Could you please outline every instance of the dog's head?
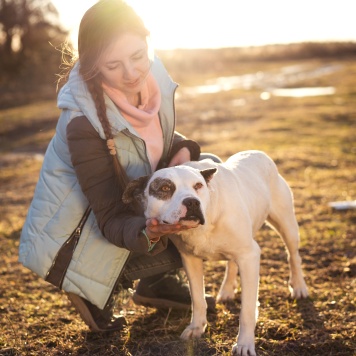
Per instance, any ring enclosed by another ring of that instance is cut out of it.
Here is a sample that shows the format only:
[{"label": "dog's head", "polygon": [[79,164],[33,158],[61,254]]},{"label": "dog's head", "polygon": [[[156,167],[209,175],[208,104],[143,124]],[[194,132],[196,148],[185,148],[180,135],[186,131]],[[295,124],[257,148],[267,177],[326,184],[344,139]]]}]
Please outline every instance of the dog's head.
[{"label": "dog's head", "polygon": [[138,202],[143,208],[146,218],[156,218],[161,223],[175,224],[179,222],[190,226],[205,225],[206,210],[209,199],[209,193],[208,184],[218,169],[212,168],[201,170],[186,166],[177,166],[159,170],[152,175],[141,177],[130,182],[123,194],[123,201],[127,204]]}]

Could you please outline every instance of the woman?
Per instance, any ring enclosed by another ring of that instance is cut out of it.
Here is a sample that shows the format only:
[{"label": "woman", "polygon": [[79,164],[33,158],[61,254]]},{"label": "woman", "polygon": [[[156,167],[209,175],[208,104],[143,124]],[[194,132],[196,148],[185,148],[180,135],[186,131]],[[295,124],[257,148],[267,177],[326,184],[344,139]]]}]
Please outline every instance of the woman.
[{"label": "woman", "polygon": [[114,293],[119,283],[140,279],[134,297],[136,304],[184,308],[190,307],[189,289],[177,277],[173,271],[182,266],[179,254],[166,235],[178,232],[185,227],[178,225],[160,225],[155,218],[147,221],[136,209],[125,206],[120,199],[127,181],[150,173],[161,168],[199,159],[200,149],[196,143],[175,132],[174,93],[177,86],[170,78],[158,58],[150,58],[147,42],[148,31],[136,13],[123,0],[101,0],[88,10],[81,21],[78,42],[78,59],[70,71],[69,77],[58,96],[58,107],[62,110],[54,136],[47,149],[39,179],[22,233],[19,251],[19,260],[26,266],[44,278],[56,263],[63,258],[59,251],[78,224],[89,204],[91,212],[84,226],[67,271],[60,277],[60,287],[67,292],[69,298],[89,327],[94,331],[120,330],[125,323],[125,319],[113,316]]}]

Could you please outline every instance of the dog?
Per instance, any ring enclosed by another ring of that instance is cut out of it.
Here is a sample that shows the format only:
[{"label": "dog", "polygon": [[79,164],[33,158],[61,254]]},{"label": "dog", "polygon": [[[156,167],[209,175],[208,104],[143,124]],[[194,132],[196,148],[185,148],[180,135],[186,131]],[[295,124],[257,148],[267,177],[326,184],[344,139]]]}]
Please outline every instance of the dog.
[{"label": "dog", "polygon": [[161,224],[174,224],[178,222],[190,228],[170,238],[180,252],[189,283],[192,300],[192,315],[191,322],[181,334],[182,339],[198,338],[204,333],[207,323],[204,290],[203,260],[228,260],[225,275],[217,297],[218,302],[233,300],[237,284],[236,278],[239,271],[241,284],[241,299],[240,324],[236,342],[232,349],[232,355],[255,355],[254,331],[258,314],[258,293],[260,258],[260,248],[253,237],[265,222],[277,231],[284,241],[287,251],[290,270],[289,283],[292,299],[307,298],[308,292],[302,270],[299,252],[299,227],[295,216],[292,192],[284,178],[279,174],[276,166],[270,157],[260,151],[243,151],[232,156],[224,163],[216,163],[209,159],[159,170],[151,175],[134,180],[129,183],[123,195],[124,203],[140,202],[146,218],[156,218]]}]

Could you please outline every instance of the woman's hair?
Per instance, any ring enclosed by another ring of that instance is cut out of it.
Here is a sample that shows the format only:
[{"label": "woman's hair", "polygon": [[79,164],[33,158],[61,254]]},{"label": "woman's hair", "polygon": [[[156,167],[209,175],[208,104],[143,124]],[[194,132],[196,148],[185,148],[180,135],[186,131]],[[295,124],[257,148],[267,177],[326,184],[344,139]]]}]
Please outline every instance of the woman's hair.
[{"label": "woman's hair", "polygon": [[136,34],[146,39],[150,32],[146,29],[142,20],[130,6],[123,0],[100,0],[85,13],[80,23],[78,39],[78,51],[80,63],[80,73],[85,81],[92,79],[98,74],[97,65],[100,57],[103,52],[117,36],[123,33],[128,32]]},{"label": "woman's hair", "polygon": [[87,10],[82,19],[80,25],[78,39],[78,59],[80,63],[79,72],[86,84],[95,104],[98,116],[105,134],[108,145],[108,149],[113,158],[113,162],[118,183],[121,187],[125,187],[127,183],[127,175],[117,158],[116,152],[112,142],[113,137],[110,124],[107,116],[103,90],[101,85],[101,81],[98,69],[98,63],[103,52],[119,35],[127,32],[136,34],[146,39],[149,35],[149,31],[146,29],[142,20],[130,6],[123,0],[99,0],[97,3]]}]

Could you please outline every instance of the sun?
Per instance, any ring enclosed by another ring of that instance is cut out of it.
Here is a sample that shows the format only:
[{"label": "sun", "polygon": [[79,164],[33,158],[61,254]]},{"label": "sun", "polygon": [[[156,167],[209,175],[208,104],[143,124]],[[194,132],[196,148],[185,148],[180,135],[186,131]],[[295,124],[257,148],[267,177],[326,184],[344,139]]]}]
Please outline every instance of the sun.
[{"label": "sun", "polygon": [[236,19],[231,18],[236,10],[236,5],[235,1],[227,0],[214,1],[198,0],[182,0],[178,1],[156,0],[147,1],[137,0],[128,1],[143,19],[151,34],[152,43],[155,48],[162,49],[208,47],[222,47],[229,43],[233,43],[232,38],[238,35],[237,27],[231,24],[236,23]]}]

